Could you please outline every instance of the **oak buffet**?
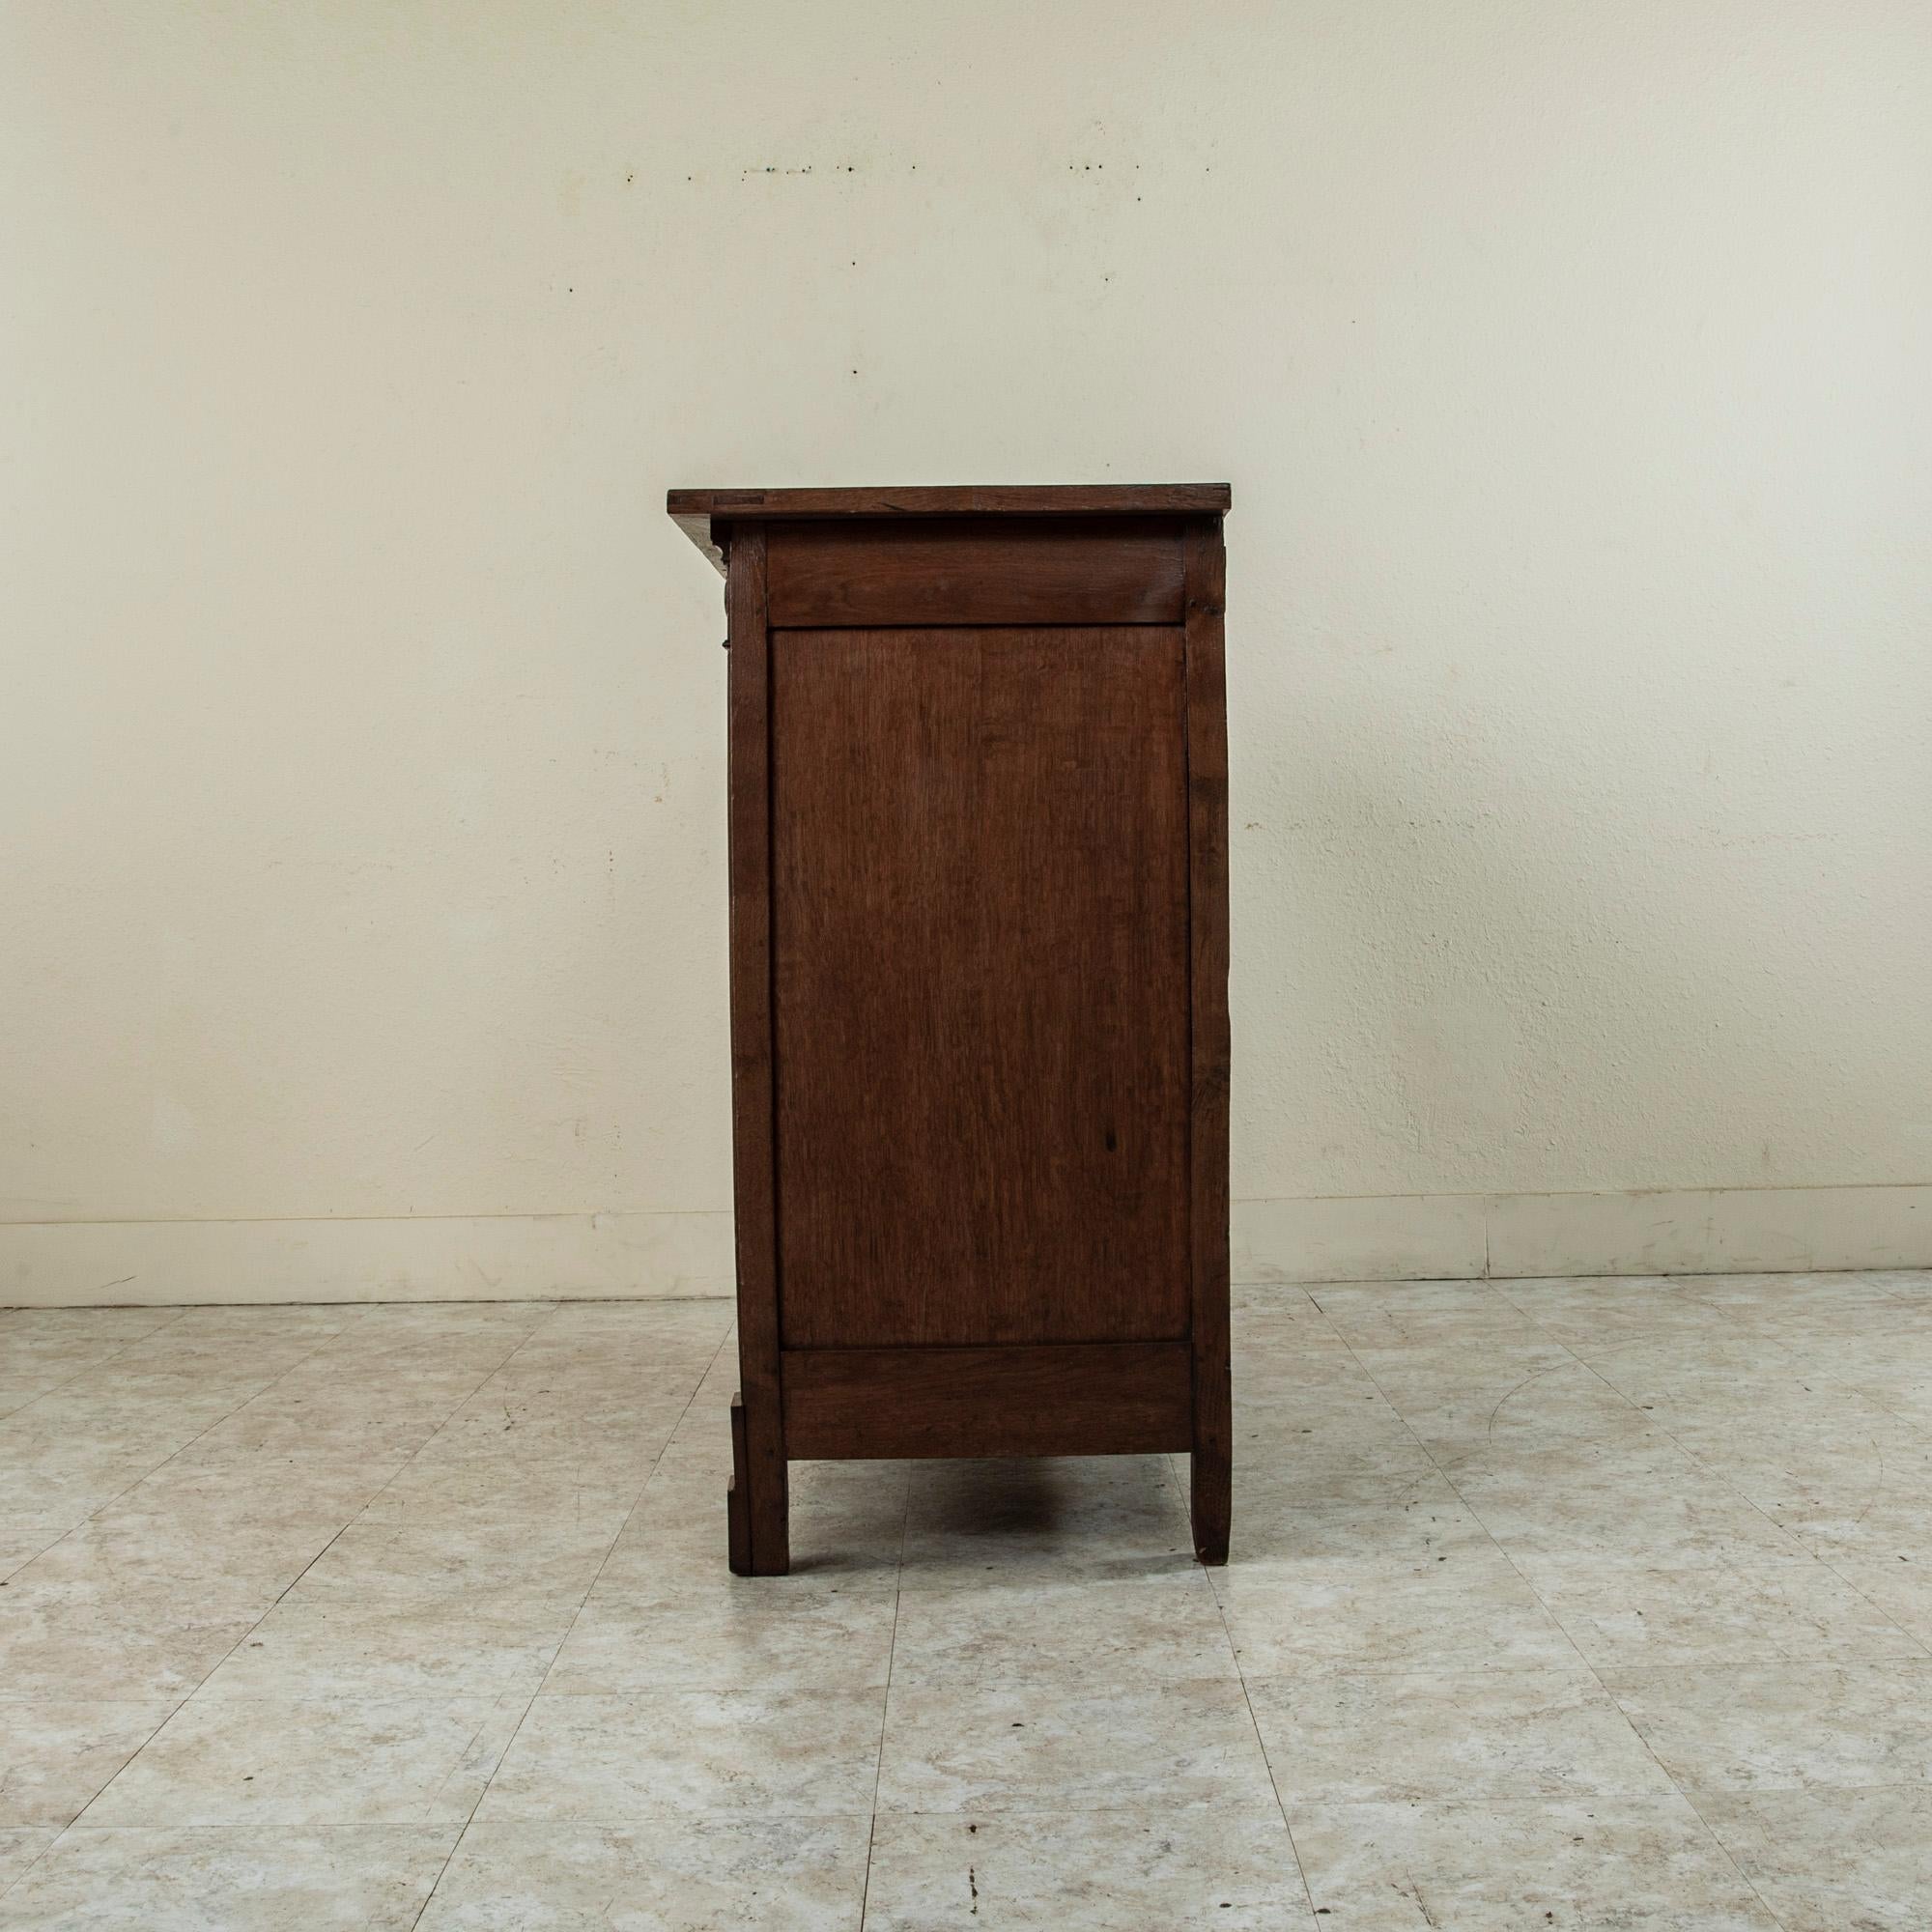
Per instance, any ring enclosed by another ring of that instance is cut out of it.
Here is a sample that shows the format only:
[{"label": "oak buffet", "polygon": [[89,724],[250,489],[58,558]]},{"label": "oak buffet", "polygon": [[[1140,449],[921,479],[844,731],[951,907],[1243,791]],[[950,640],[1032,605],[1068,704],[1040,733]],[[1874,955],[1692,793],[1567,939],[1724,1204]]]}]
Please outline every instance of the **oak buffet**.
[{"label": "oak buffet", "polygon": [[731,1569],[758,1576],[788,1570],[787,1462],[808,1459],[1190,1453],[1193,1541],[1203,1563],[1225,1561],[1230,1515],[1226,721],[1223,671],[1224,484],[1158,486],[671,491],[668,511],[725,575],[728,620],[730,1009],[740,1368],[727,1517]]}]

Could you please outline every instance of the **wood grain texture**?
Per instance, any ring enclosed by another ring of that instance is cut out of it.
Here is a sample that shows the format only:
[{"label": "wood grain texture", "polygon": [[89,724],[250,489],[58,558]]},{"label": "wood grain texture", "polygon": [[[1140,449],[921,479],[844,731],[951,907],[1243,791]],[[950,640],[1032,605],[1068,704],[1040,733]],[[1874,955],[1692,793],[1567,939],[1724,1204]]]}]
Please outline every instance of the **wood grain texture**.
[{"label": "wood grain texture", "polygon": [[775,977],[782,1334],[787,1347],[1170,1339],[1188,1332],[1187,811],[1181,632],[1178,628],[773,632]]},{"label": "wood grain texture", "polygon": [[851,488],[724,489],[707,488],[668,490],[666,506],[670,517],[716,564],[719,544],[732,523],[748,524],[774,519],[957,516],[1215,516],[1229,509],[1231,492],[1226,483],[1152,485],[869,486]]},{"label": "wood grain texture", "polygon": [[750,1508],[749,1453],[742,1395],[734,1395],[729,1406],[729,1418],[733,1472],[727,1484],[727,1565],[733,1575],[748,1576],[755,1574],[753,1563]]},{"label": "wood grain texture", "polygon": [[1189,1446],[1189,1351],[1185,1343],[785,1351],[785,1427],[794,1456],[822,1459],[1161,1453]]},{"label": "wood grain texture", "polygon": [[1231,1434],[1228,1301],[1228,810],[1220,484],[1121,489],[672,492],[670,510],[728,572],[732,1083],[742,1400],[732,1407],[731,1568],[768,1575],[787,1568],[786,1458],[1191,1452],[1193,1537],[1203,1562],[1225,1561],[1229,1538]]},{"label": "wood grain texture", "polygon": [[1193,1363],[1192,1517],[1197,1556],[1206,1564],[1226,1562],[1230,1530],[1232,1437],[1229,1299],[1229,1137],[1231,1043],[1227,990],[1229,967],[1228,786],[1224,657],[1225,553],[1218,525],[1203,521],[1187,532],[1185,622],[1191,1036],[1190,1208],[1189,1222]]},{"label": "wood grain texture", "polygon": [[1170,520],[1062,519],[923,519],[913,524],[867,521],[768,524],[768,620],[775,627],[1179,624],[1182,614],[1181,526]]},{"label": "wood grain texture", "polygon": [[751,1568],[755,1575],[782,1575],[788,1567],[786,1475],[780,1380],[773,1094],[769,709],[769,637],[765,613],[765,552],[762,530],[753,529],[734,548],[727,582],[730,636],[728,703],[729,930],[734,1193],[740,1364]]}]

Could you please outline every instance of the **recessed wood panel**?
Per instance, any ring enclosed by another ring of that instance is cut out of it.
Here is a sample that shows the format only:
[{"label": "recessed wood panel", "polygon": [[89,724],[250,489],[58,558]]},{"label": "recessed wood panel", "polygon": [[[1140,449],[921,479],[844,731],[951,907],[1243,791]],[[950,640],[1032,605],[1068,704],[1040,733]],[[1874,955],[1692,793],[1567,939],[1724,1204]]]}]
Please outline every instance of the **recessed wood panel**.
[{"label": "recessed wood panel", "polygon": [[1172,521],[1143,518],[1125,526],[1094,520],[930,519],[912,526],[880,522],[777,524],[768,526],[769,620],[774,627],[1179,624],[1182,619],[1182,526]]},{"label": "recessed wood panel", "polygon": [[790,1454],[801,1459],[1130,1454],[1185,1450],[1191,1441],[1190,1350],[1183,1342],[891,1350],[788,1350],[783,1357],[784,1425]]},{"label": "recessed wood panel", "polygon": [[773,950],[780,1319],[786,1349],[1178,1339],[1188,1333],[1188,829],[1182,631],[1136,627],[776,630],[771,634]]}]

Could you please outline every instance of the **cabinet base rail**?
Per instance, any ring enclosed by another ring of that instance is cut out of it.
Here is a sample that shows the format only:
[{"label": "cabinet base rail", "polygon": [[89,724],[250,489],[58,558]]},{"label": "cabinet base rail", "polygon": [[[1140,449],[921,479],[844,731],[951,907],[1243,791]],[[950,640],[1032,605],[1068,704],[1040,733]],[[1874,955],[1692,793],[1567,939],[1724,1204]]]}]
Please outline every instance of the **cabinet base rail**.
[{"label": "cabinet base rail", "polygon": [[[781,1350],[781,1424],[784,1461],[815,1460],[1030,1457],[1196,1453],[1193,1354],[1186,1341],[1081,1344]],[[730,1564],[738,1575],[781,1574],[785,1564],[757,1560],[745,1407],[734,1396],[731,1412],[734,1473],[726,1494]],[[1204,1514],[1197,1482],[1195,1542],[1204,1562],[1225,1560],[1225,1502]],[[1226,1482],[1226,1462],[1220,1463],[1218,1487]]]}]

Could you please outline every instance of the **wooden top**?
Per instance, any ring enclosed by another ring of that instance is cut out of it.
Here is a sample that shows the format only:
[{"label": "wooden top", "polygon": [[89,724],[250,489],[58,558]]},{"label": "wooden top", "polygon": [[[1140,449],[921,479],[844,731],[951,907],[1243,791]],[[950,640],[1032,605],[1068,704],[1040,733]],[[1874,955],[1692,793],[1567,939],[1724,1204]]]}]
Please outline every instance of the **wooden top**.
[{"label": "wooden top", "polygon": [[668,493],[668,512],[693,541],[723,567],[713,525],[766,520],[882,519],[978,516],[1070,517],[1223,515],[1231,506],[1231,487],[1226,483],[1150,485],[887,486],[843,488],[718,489],[673,489]]}]

